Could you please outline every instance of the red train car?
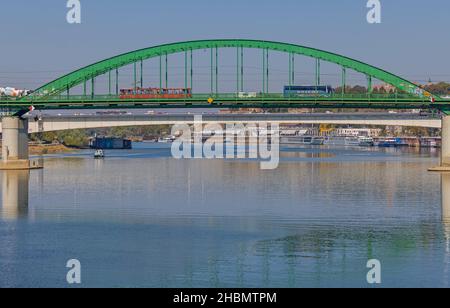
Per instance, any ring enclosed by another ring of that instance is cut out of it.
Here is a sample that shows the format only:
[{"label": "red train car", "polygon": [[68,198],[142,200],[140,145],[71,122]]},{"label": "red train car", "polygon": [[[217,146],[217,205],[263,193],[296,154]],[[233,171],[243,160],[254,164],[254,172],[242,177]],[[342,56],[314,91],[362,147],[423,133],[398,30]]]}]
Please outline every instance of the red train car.
[{"label": "red train car", "polygon": [[192,90],[189,88],[161,88],[163,89],[157,88],[138,88],[134,89],[120,89],[120,99],[173,99],[192,98]]}]

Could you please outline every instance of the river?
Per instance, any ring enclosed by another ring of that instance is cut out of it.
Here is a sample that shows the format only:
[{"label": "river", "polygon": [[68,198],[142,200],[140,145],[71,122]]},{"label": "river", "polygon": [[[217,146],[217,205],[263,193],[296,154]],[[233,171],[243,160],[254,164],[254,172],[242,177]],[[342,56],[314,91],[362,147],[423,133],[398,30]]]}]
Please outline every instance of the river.
[{"label": "river", "polygon": [[251,160],[208,160],[204,159],[176,160],[171,157],[169,146],[162,144],[135,144],[135,149],[128,151],[107,151],[105,160],[94,160],[92,150],[71,154],[45,156],[45,169],[36,171],[16,171],[0,172],[2,202],[0,224],[0,287],[67,287],[67,260],[78,259],[82,267],[82,287],[367,287],[367,260],[378,259],[382,265],[382,287],[450,287],[450,177],[427,172],[428,168],[438,164],[438,151],[423,151],[407,149],[283,146],[280,167],[275,170],[261,170],[259,162]]}]

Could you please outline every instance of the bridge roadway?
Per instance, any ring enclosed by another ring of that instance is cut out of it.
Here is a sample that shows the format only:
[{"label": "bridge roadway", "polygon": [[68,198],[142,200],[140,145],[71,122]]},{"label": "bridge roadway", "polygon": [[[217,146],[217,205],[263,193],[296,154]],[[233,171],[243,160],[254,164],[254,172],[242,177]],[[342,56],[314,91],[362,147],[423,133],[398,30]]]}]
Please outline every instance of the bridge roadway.
[{"label": "bridge roadway", "polygon": [[36,121],[36,118],[29,116],[29,133],[45,132],[78,129],[117,127],[159,125],[190,124],[194,124],[194,115],[202,115],[202,120],[204,124],[216,123],[225,124],[251,124],[261,122],[268,122],[282,124],[324,124],[347,125],[367,125],[390,126],[425,127],[430,128],[441,128],[441,118],[437,116],[412,113],[329,113],[293,114],[224,114],[214,113],[196,114],[159,113],[155,114],[135,114],[113,115],[100,115],[96,114],[84,115],[44,115]]},{"label": "bridge roadway", "polygon": [[[236,96],[236,94],[223,93],[214,95],[208,94],[196,94],[189,98],[141,99],[121,99],[117,96],[111,95],[102,95],[82,96],[78,95],[62,96],[36,100],[26,97],[20,100],[5,100],[0,98],[0,108],[21,109],[26,109],[31,105],[40,110],[56,110],[121,109],[163,108],[170,109],[188,108],[192,109],[205,108],[228,108],[232,109],[243,108],[304,108],[327,109],[368,109],[389,110],[435,109],[445,111],[450,110],[450,100],[440,98],[432,103],[429,98],[419,97],[411,97],[410,95],[358,94],[333,95],[325,97],[286,97],[282,94],[273,93],[253,98],[245,98]],[[208,101],[213,98],[213,103]]]}]

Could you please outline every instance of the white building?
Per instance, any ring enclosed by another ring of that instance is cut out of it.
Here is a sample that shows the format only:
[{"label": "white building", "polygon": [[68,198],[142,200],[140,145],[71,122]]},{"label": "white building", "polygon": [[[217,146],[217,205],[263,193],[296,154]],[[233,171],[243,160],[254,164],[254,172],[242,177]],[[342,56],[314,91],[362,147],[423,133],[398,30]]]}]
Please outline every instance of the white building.
[{"label": "white building", "polygon": [[336,136],[355,137],[363,136],[368,137],[377,137],[381,134],[382,130],[383,129],[366,129],[346,128],[337,128],[335,132]]}]

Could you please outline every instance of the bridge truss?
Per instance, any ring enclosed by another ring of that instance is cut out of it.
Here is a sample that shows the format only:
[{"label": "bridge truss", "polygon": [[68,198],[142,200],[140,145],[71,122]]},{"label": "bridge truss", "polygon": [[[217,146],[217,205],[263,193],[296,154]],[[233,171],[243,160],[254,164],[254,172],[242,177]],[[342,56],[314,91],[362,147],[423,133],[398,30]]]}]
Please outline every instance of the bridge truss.
[{"label": "bridge truss", "polygon": [[[258,107],[269,108],[359,108],[384,109],[438,109],[444,112],[450,111],[450,102],[428,92],[419,86],[403,78],[363,62],[333,53],[309,47],[277,42],[250,40],[205,40],[169,44],[138,50],[103,60],[75,71],[48,83],[37,89],[29,96],[18,99],[0,99],[0,108],[15,110],[26,108],[32,105],[40,109],[126,108],[254,108]],[[280,52],[288,55],[288,85],[295,85],[295,57],[299,55],[309,57],[315,60],[314,78],[316,87],[321,86],[321,63],[326,62],[338,65],[342,71],[340,92],[327,95],[293,96],[282,93],[273,93],[269,92],[271,64],[270,60],[272,52]],[[168,69],[169,55],[180,54],[184,61],[183,77],[185,89],[191,89],[192,93],[176,98],[124,98],[120,96],[120,70],[130,64],[133,68],[132,78],[135,89],[144,84],[144,61],[151,59],[159,59],[159,89],[169,88],[169,74]],[[246,49],[261,50],[261,89],[257,94],[250,97],[243,95],[245,78],[244,65]],[[236,60],[236,87],[234,93],[220,93],[219,52],[223,49],[234,49]],[[193,82],[194,78],[194,53],[200,50],[207,51],[207,56],[210,60],[210,91],[206,93],[196,93]],[[350,69],[365,75],[367,79],[367,93],[357,95],[346,93],[347,74]],[[397,89],[392,94],[373,94],[373,83],[375,79],[391,85]],[[100,76],[107,79],[107,93],[96,93],[96,83]],[[81,85],[83,94],[74,95],[72,90]]]}]

